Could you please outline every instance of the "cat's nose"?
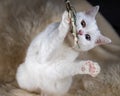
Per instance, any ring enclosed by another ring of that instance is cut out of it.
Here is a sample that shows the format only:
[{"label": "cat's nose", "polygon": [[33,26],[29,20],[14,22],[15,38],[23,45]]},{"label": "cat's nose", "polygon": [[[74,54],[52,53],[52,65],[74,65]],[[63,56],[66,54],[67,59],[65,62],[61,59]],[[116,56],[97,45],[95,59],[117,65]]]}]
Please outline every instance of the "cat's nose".
[{"label": "cat's nose", "polygon": [[83,35],[84,32],[81,30],[79,30],[78,35]]}]

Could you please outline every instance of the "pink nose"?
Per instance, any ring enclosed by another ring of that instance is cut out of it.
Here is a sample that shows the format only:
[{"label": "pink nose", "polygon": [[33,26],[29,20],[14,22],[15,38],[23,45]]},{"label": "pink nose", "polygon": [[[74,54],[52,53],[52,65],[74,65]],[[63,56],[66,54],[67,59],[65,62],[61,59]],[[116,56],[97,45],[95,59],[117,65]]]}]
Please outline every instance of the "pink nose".
[{"label": "pink nose", "polygon": [[83,35],[83,31],[81,30],[79,30],[78,35]]}]

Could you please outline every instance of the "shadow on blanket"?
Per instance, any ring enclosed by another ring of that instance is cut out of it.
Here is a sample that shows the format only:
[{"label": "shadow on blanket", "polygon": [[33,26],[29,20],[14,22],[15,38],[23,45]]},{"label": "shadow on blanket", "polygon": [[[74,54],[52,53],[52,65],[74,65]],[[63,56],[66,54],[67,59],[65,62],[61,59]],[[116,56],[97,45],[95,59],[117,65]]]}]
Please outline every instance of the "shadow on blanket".
[{"label": "shadow on blanket", "polygon": [[[1,81],[0,88],[0,96],[37,96],[40,94],[32,93],[28,92],[19,88],[16,83],[15,78],[16,69],[20,63],[24,61],[25,54],[30,42],[39,32],[45,28],[49,23],[57,21],[60,19],[61,14],[65,8],[64,9],[64,5],[61,0],[1,0],[0,3],[0,56],[0,83]],[[73,85],[70,90],[68,94],[65,95],[68,96],[120,96],[120,39],[117,35],[114,30],[108,22],[99,14],[97,17],[97,21],[100,29],[102,33],[112,39],[112,44],[106,46],[102,46],[95,48],[92,50],[88,52],[82,53],[82,55],[80,55],[80,58],[85,59],[90,59],[96,61],[100,64],[101,68],[101,72],[97,77],[93,78],[87,75],[80,75],[75,77],[74,80]],[[76,7],[77,10],[85,10],[92,6],[87,2],[84,0],[73,0],[72,4]]]}]

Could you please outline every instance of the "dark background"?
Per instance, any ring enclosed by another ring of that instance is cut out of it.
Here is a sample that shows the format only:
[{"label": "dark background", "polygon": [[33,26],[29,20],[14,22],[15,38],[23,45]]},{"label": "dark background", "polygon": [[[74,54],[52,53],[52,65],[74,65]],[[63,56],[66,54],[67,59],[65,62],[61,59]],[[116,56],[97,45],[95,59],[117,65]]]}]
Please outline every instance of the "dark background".
[{"label": "dark background", "polygon": [[94,6],[96,5],[100,5],[100,9],[99,12],[108,20],[119,35],[120,37],[120,5],[119,0],[86,0],[89,2]]}]

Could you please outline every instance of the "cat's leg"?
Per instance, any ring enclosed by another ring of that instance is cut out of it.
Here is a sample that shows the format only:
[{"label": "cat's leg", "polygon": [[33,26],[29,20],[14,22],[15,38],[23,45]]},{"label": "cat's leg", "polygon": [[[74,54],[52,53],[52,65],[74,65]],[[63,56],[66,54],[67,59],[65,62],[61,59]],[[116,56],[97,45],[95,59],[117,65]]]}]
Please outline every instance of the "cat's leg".
[{"label": "cat's leg", "polygon": [[64,40],[67,34],[70,30],[70,19],[68,15],[68,13],[69,12],[65,11],[62,16],[62,19],[57,29],[55,30],[53,31],[55,32],[51,32],[52,34],[51,39],[52,41],[50,42],[57,46],[63,43]]},{"label": "cat's leg", "polygon": [[[52,82],[55,80],[55,84],[54,82],[53,85],[48,85],[51,86],[51,87],[55,85],[54,92],[58,93],[58,94],[54,96],[56,96],[61,92],[63,95],[63,93],[65,94],[69,89],[72,83],[72,76],[79,74],[88,74],[94,77],[97,76],[100,71],[100,66],[95,62],[93,62],[89,60],[87,61],[83,61],[79,62],[69,63],[56,64],[50,65],[50,67],[46,69],[46,71],[48,75],[47,76],[49,77],[49,81],[51,78]],[[53,96],[55,95],[51,95]],[[51,91],[51,88],[50,89]]]},{"label": "cat's leg", "polygon": [[67,11],[65,11],[62,16],[62,19],[57,29],[56,30],[52,30],[54,31],[50,33],[52,34],[50,40],[51,40],[51,44],[52,42],[55,46],[55,44],[58,45],[62,44],[67,34],[70,30],[70,19]]},{"label": "cat's leg", "polygon": [[70,27],[70,19],[67,11],[66,11],[63,13],[62,20],[60,23],[59,27],[58,28],[59,32],[59,36],[65,38],[66,34],[70,31],[71,27],[70,29],[71,25]]},{"label": "cat's leg", "polygon": [[60,79],[65,78],[71,76],[73,76],[79,74],[88,74],[94,77],[98,75],[100,71],[100,65],[99,67],[98,63],[88,60],[89,61],[84,61],[71,63],[59,64],[56,65],[58,66],[50,66],[52,67],[48,70],[51,72],[48,72],[54,75],[51,75],[52,77],[57,79],[60,78]]}]

